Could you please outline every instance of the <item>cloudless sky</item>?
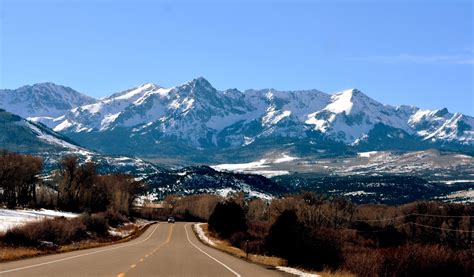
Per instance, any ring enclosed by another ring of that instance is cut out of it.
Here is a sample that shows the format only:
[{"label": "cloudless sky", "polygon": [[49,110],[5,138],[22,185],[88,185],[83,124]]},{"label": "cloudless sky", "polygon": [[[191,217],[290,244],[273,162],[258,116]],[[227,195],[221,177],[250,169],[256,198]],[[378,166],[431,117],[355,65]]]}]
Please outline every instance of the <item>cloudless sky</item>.
[{"label": "cloudless sky", "polygon": [[69,86],[90,96],[101,97],[148,82],[153,82],[166,87],[177,85],[203,75],[218,89],[236,88],[241,89],[270,87],[281,90],[316,89],[331,93],[355,87],[380,102],[393,105],[407,104],[433,109],[445,107],[474,116],[474,0],[460,0],[340,1],[336,0],[318,1],[191,1],[51,0],[0,0],[0,88],[16,88],[23,85],[49,81]]}]

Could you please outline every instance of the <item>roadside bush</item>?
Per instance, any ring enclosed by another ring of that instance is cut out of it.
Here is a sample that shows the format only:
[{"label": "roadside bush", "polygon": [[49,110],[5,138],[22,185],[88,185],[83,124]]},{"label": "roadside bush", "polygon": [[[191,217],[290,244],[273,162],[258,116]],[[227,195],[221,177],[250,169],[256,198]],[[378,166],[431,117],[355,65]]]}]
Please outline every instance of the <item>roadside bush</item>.
[{"label": "roadside bush", "polygon": [[128,218],[124,215],[115,211],[110,211],[110,210],[105,212],[99,213],[97,214],[105,218],[109,226],[114,227],[114,228],[119,226],[126,222],[128,222]]},{"label": "roadside bush", "polygon": [[382,248],[390,247],[394,247],[403,244],[403,242],[407,240],[407,236],[402,233],[396,229],[393,225],[389,225],[385,227],[372,226],[367,223],[363,222],[358,222],[352,224],[351,228],[361,231],[357,234],[364,239],[368,239],[373,241],[379,247],[384,247]]},{"label": "roadside bush", "polygon": [[296,214],[294,210],[284,210],[274,223],[271,227],[268,236],[266,237],[265,244],[267,250],[269,254],[278,256],[287,259],[291,259],[293,260],[299,256],[299,252],[301,251],[302,245],[303,226],[299,222]]},{"label": "roadside bush", "polygon": [[7,231],[3,237],[3,242],[10,245],[35,246],[39,246],[41,241],[49,241],[59,245],[81,240],[88,237],[86,230],[86,227],[83,223],[81,218],[68,219],[62,218],[57,218],[53,219],[49,219],[13,228]]},{"label": "roadside bush", "polygon": [[238,232],[233,234],[232,234],[230,238],[229,239],[230,242],[233,246],[241,248],[245,250],[246,244],[247,234],[243,232]]},{"label": "roadside bush", "polygon": [[338,238],[338,233],[330,229],[326,229],[318,228],[310,229],[306,227],[299,222],[295,211],[291,210],[285,210],[277,219],[271,227],[265,242],[265,246],[269,254],[278,256],[287,259],[289,264],[302,266],[308,268],[319,270],[326,268],[336,269],[342,262],[342,257],[341,244]]},{"label": "roadside bush", "polygon": [[217,204],[213,212],[210,216],[208,224],[210,231],[216,233],[220,237],[224,239],[229,239],[233,234],[247,231],[246,217],[243,209],[240,205],[233,201],[227,201],[225,202],[221,202]]},{"label": "roadside bush", "polygon": [[109,226],[107,222],[107,220],[103,214],[95,214],[91,215],[87,215],[83,217],[83,221],[86,226],[87,226],[87,230],[96,234],[100,236],[105,236],[108,234],[108,230]]},{"label": "roadside bush", "polygon": [[265,253],[265,241],[262,239],[251,239],[253,240],[249,240],[248,244],[245,245],[245,248],[241,248],[251,253],[257,254],[261,255]]},{"label": "roadside bush", "polygon": [[301,265],[305,267],[320,270],[327,268],[334,270],[340,266],[343,262],[342,243],[339,238],[340,232],[327,228],[316,228],[309,231],[309,234],[304,245],[300,260]]},{"label": "roadside bush", "polygon": [[472,261],[467,251],[454,251],[448,248],[438,245],[417,245],[407,244],[397,248],[375,249],[369,249],[365,251],[359,251],[347,257],[344,266],[348,270],[354,273],[358,276],[365,276],[369,277],[376,276],[472,276],[474,270]]}]

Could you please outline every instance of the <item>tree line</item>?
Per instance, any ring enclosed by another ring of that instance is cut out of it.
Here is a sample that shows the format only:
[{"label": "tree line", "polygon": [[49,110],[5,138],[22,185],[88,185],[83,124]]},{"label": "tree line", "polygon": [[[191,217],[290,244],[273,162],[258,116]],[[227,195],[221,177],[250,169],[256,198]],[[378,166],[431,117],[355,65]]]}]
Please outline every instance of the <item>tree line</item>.
[{"label": "tree line", "polygon": [[77,156],[66,156],[61,159],[58,170],[54,171],[50,180],[45,180],[39,177],[42,172],[43,163],[41,158],[29,155],[11,153],[4,151],[0,153],[0,205],[10,208],[21,207],[43,207],[56,208],[67,211],[92,213],[104,211],[116,212],[128,215],[131,211],[134,200],[144,188],[144,184],[130,175],[122,174],[98,174],[95,162],[89,161],[81,164]]},{"label": "tree line", "polygon": [[254,254],[276,256],[286,259],[290,265],[316,270],[350,271],[358,276],[424,276],[428,275],[471,276],[474,271],[471,247],[473,234],[474,204],[455,204],[439,202],[421,201],[398,206],[371,204],[358,205],[344,199],[323,196],[313,193],[303,193],[296,195],[289,195],[269,201],[258,199],[245,199],[240,193],[228,198],[210,195],[195,195],[191,197],[170,197],[173,208],[169,211],[179,217],[189,217],[208,222],[210,232],[221,239],[227,240],[234,246]]},{"label": "tree line", "polygon": [[1,151],[0,154],[0,204],[2,204],[9,208],[13,208],[19,206],[27,206],[33,204],[36,198],[36,189],[37,185],[40,181],[38,177],[42,170],[43,164],[41,158],[36,157],[29,155],[23,155]]}]

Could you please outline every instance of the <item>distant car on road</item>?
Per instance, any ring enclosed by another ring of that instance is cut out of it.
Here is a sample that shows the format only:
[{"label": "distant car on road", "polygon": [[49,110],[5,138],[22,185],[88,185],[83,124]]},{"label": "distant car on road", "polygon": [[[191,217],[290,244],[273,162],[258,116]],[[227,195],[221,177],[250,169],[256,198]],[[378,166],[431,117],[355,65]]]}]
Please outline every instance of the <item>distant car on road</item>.
[{"label": "distant car on road", "polygon": [[174,217],[168,217],[168,218],[167,222],[170,223],[175,223],[175,221]]}]

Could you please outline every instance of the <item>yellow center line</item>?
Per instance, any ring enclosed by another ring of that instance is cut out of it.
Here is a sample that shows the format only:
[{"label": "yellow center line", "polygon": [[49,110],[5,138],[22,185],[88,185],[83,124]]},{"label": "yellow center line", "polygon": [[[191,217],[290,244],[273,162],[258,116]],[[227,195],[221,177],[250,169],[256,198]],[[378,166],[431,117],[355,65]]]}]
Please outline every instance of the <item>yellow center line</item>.
[{"label": "yellow center line", "polygon": [[172,225],[168,234],[167,240],[155,248],[152,252],[152,253],[157,251],[157,250],[170,242],[174,228],[174,225]]},{"label": "yellow center line", "polygon": [[[163,246],[169,243],[171,239],[174,228],[174,225],[172,225],[169,231],[168,235],[167,240],[155,248],[149,255],[147,253],[146,257],[153,254],[156,251]],[[125,273],[121,273],[116,277],[124,277],[125,275]],[[134,268],[138,265],[134,264],[130,266],[130,268]],[[139,262],[143,262],[144,260],[143,258],[139,260]]]}]

